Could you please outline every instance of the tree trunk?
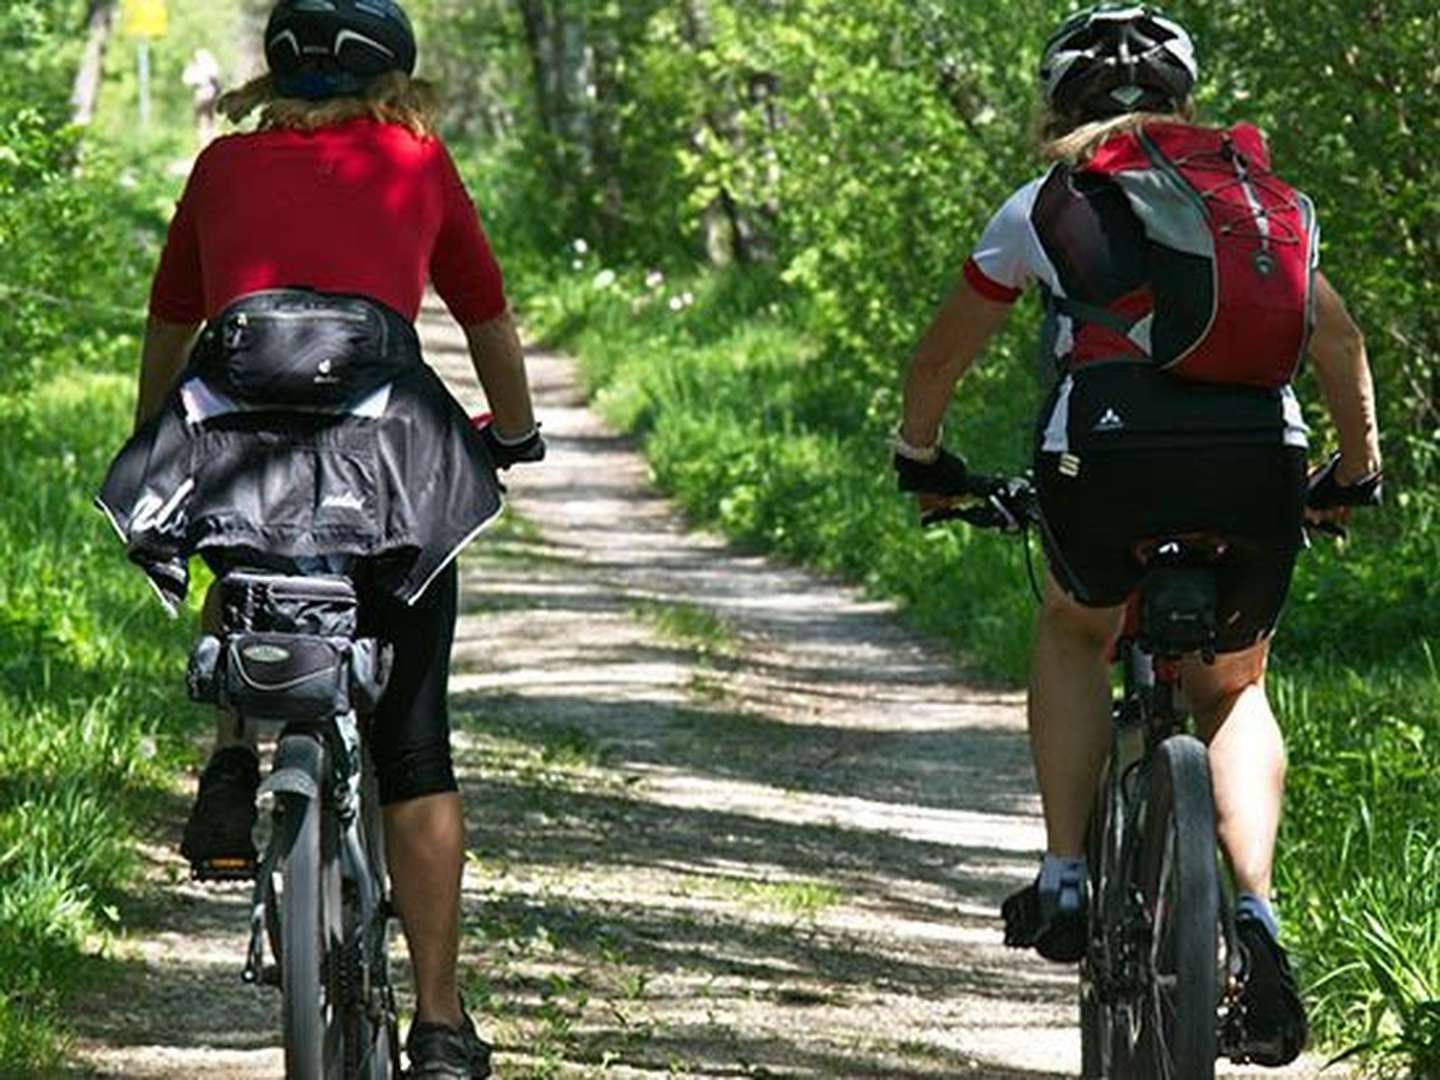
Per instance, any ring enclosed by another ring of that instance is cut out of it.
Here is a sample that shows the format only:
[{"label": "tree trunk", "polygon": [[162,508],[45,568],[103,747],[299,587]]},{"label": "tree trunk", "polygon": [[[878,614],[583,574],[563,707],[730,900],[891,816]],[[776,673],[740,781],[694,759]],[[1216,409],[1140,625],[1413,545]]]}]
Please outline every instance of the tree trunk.
[{"label": "tree trunk", "polygon": [[[705,209],[702,220],[707,254],[711,262],[717,265],[733,262],[744,265],[769,259],[769,245],[763,229],[758,226],[753,210],[743,202],[743,195],[721,183],[718,197]],[[765,147],[750,147],[742,132],[741,113],[746,106],[766,108],[768,125],[770,104],[756,88],[755,77],[732,73],[707,88],[704,121],[726,153],[739,162],[748,154],[764,153]],[[681,10],[685,35],[690,48],[698,53],[712,47],[712,26],[708,0],[685,0]],[[740,80],[746,79],[742,101]]]},{"label": "tree trunk", "polygon": [[592,114],[590,95],[591,81],[591,64],[586,18],[582,4],[569,3],[557,0],[552,25],[552,56],[557,88],[557,123],[571,162],[585,171],[589,170],[593,161]]},{"label": "tree trunk", "polygon": [[550,17],[544,0],[518,0],[531,64],[537,112],[546,135],[554,136],[556,132],[554,99],[556,95],[556,82],[550,47]]},{"label": "tree trunk", "polygon": [[591,61],[584,5],[573,0],[517,0],[531,61],[537,109],[541,123],[553,146],[552,164],[558,180],[573,176],[576,169],[588,170],[593,157],[591,84]]},{"label": "tree trunk", "polygon": [[87,40],[71,94],[72,122],[78,125],[87,125],[93,120],[102,82],[105,51],[113,30],[117,6],[116,0],[91,0],[87,20]]}]

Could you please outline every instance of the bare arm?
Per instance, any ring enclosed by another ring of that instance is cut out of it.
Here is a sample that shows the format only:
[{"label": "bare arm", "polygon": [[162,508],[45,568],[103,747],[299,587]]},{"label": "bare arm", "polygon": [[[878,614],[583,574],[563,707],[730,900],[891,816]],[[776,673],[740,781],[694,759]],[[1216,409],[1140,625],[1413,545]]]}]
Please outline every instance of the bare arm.
[{"label": "bare arm", "polygon": [[137,430],[158,413],[184,367],[200,328],[200,323],[186,324],[170,323],[151,316],[147,323],[143,348],[135,420]]},{"label": "bare arm", "polygon": [[474,368],[494,416],[494,430],[501,436],[520,436],[533,430],[535,423],[523,353],[512,317],[508,311],[492,320],[464,327]]},{"label": "bare arm", "polygon": [[1340,296],[1322,274],[1316,274],[1316,323],[1308,349],[1330,417],[1338,431],[1341,459],[1336,478],[1342,484],[1354,483],[1379,470],[1381,461],[1373,384],[1362,333],[1351,318]]},{"label": "bare arm", "polygon": [[901,438],[913,447],[927,447],[936,443],[942,418],[956,383],[969,369],[988,341],[1004,322],[1012,305],[987,299],[962,278],[938,310],[917,348],[905,376]]}]

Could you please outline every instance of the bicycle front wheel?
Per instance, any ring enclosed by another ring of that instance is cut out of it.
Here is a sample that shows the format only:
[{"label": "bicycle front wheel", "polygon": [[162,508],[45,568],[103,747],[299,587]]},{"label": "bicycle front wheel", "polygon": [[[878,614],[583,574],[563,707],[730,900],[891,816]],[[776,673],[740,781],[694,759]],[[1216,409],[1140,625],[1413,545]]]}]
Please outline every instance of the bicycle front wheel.
[{"label": "bicycle front wheel", "polygon": [[339,947],[340,879],[338,853],[333,818],[323,813],[318,797],[292,800],[285,813],[301,815],[281,866],[282,879],[279,912],[281,948],[280,955],[286,1073],[288,1080],[333,1080],[343,1073],[336,953]]},{"label": "bicycle front wheel", "polygon": [[392,1080],[400,1075],[396,1010],[388,969],[390,926],[383,842],[383,826],[371,763],[367,749],[362,780],[361,812],[353,827],[358,831],[346,844],[347,857],[343,862],[343,922],[346,946],[345,1013],[344,1025],[348,1075],[364,1080]]},{"label": "bicycle front wheel", "polygon": [[1143,1075],[1161,1080],[1214,1080],[1218,1003],[1217,974],[1219,899],[1214,803],[1206,749],[1196,738],[1180,734],[1162,742],[1155,753],[1136,880],[1149,923],[1148,956],[1144,968],[1138,1053]]}]

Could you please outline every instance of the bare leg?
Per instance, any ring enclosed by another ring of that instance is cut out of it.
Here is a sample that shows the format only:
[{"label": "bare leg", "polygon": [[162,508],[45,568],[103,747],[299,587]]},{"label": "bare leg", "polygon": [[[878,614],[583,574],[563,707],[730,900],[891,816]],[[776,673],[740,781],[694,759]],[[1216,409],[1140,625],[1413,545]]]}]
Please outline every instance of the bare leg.
[{"label": "bare leg", "polygon": [[1274,851],[1282,807],[1286,767],[1284,742],[1264,690],[1264,675],[1268,653],[1268,641],[1241,652],[1220,655],[1211,666],[1196,659],[1186,661],[1181,680],[1202,737],[1207,742],[1215,797],[1218,837],[1229,862],[1238,891],[1252,893],[1268,901],[1271,891]]},{"label": "bare leg", "polygon": [[395,907],[402,921],[413,966],[417,999],[416,1020],[457,1026],[462,1022],[457,978],[460,908],[460,888],[464,857],[464,828],[462,803],[458,792],[448,792],[388,805],[383,809],[387,858],[392,881]]},{"label": "bare leg", "polygon": [[1051,576],[1047,576],[1044,602],[1038,616],[1034,640],[1028,702],[1028,713],[1031,747],[1043,803],[1049,853],[1066,857],[1083,857],[1086,824],[1108,745],[1109,690],[1108,669],[1110,652],[1122,625],[1123,608],[1085,608],[1067,595]]}]

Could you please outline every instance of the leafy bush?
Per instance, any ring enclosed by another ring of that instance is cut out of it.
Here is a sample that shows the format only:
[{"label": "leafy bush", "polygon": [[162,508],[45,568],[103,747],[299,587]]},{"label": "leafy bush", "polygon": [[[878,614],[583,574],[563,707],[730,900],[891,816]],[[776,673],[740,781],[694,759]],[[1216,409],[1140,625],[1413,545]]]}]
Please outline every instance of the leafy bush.
[{"label": "leafy bush", "polygon": [[168,788],[193,712],[176,707],[177,676],[189,628],[168,621],[121,561],[117,544],[89,502],[129,425],[146,280],[155,256],[174,182],[127,172],[66,125],[68,91],[84,4],[15,0],[0,11],[0,40],[8,60],[0,72],[0,314],[0,430],[5,431],[6,467],[0,475],[0,774],[0,1075],[47,1073],[58,1065],[57,1023],[70,992],[97,973],[89,957],[112,924],[113,900],[134,873],[134,828],[157,791]]}]

